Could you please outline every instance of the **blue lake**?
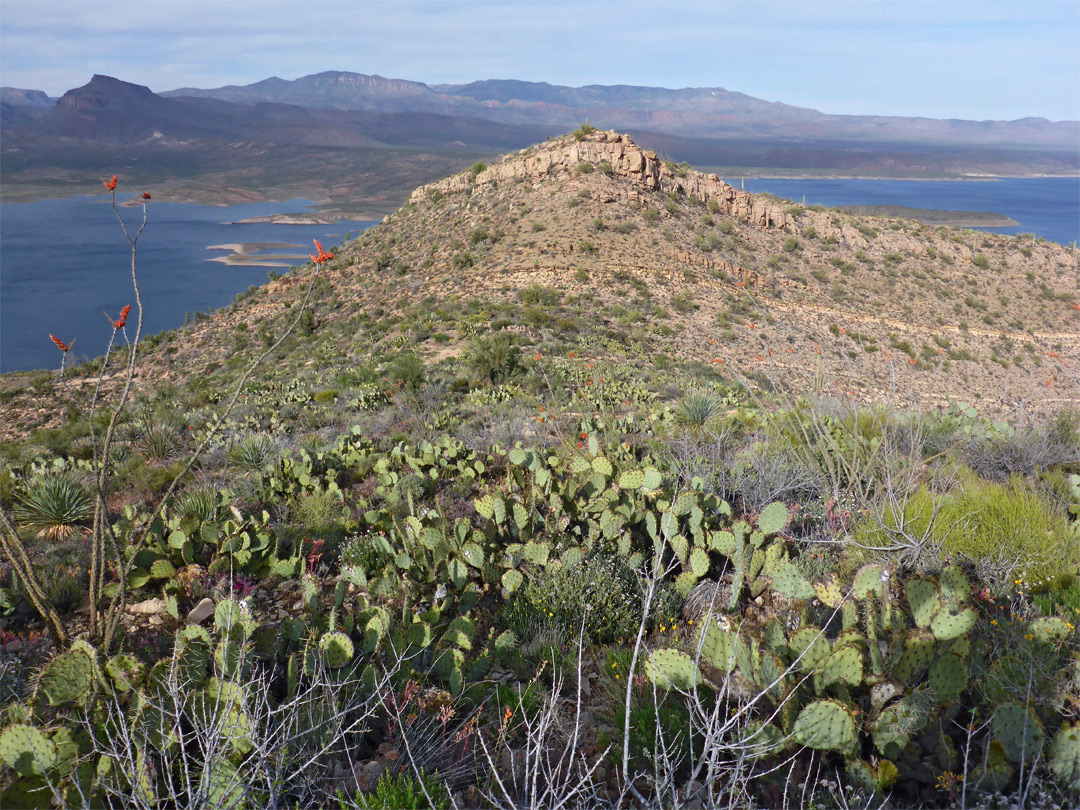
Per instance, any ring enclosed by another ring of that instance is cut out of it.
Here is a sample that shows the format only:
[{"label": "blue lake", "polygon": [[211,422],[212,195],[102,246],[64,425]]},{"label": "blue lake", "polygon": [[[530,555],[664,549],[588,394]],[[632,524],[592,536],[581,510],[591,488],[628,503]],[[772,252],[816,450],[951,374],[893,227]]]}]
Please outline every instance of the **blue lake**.
[{"label": "blue lake", "polygon": [[[116,318],[124,304],[134,304],[130,270],[130,249],[106,196],[0,204],[0,371],[59,367],[60,355],[49,339],[50,332],[71,343],[75,361],[104,353],[111,330],[103,311]],[[287,273],[289,265],[304,263],[314,249],[312,239],[319,239],[327,249],[376,222],[346,221],[330,225],[230,224],[245,219],[306,211],[313,203],[302,199],[293,200],[222,207],[152,201],[149,206],[149,222],[138,242],[138,275],[144,307],[144,336],[182,325],[187,314],[227,305],[244,289],[267,282],[269,272]],[[249,267],[208,261],[232,251],[206,249],[210,245],[286,242],[290,246],[267,249],[262,253],[297,258],[271,259],[285,267]],[[141,222],[142,207],[119,208],[132,236]]]},{"label": "blue lake", "polygon": [[[76,339],[75,359],[99,356],[104,350],[111,330],[102,311],[115,317],[125,304],[134,303],[130,279],[130,250],[105,196],[0,205],[0,371],[58,367],[60,356],[47,337],[51,332],[67,342]],[[312,203],[300,200],[218,207],[152,201],[149,224],[139,242],[139,277],[145,308],[145,335],[182,325],[186,314],[226,305],[250,285],[265,283],[271,268],[237,266],[207,261],[228,252],[206,250],[209,245],[252,243],[290,243],[293,247],[265,251],[304,257],[290,263],[301,263],[312,250],[312,238],[319,238],[327,248],[376,223],[351,221],[332,225],[226,224],[249,218],[302,211]],[[937,209],[997,212],[1019,222],[1018,227],[992,230],[1004,233],[1028,232],[1064,244],[1080,240],[1080,178],[1003,179],[991,181],[796,180],[761,178],[744,181],[747,191],[771,193],[798,202],[832,206],[885,204]],[[130,227],[138,228],[142,208],[120,208]],[[738,187],[740,178],[727,178]]]},{"label": "blue lake", "polygon": [[1063,244],[1080,241],[1080,177],[1056,178],[1004,178],[974,181],[925,181],[825,179],[794,180],[775,178],[740,179],[728,177],[726,182],[751,192],[767,192],[798,203],[842,207],[846,205],[895,205],[927,209],[990,212],[1001,214],[1019,223],[1017,227],[982,229],[1005,234],[1028,233]]}]

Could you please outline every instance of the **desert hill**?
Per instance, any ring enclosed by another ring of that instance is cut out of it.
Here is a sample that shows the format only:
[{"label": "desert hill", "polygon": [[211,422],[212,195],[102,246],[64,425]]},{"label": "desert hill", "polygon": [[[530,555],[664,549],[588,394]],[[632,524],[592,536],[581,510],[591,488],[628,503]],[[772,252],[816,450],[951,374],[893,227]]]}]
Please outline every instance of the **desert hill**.
[{"label": "desert hill", "polygon": [[[356,403],[354,387],[382,377],[402,355],[449,380],[460,378],[477,353],[505,350],[550,366],[568,381],[581,376],[580,358],[587,357],[614,408],[622,401],[669,400],[694,387],[823,397],[917,409],[937,408],[952,400],[972,401],[981,411],[1019,419],[1080,403],[1080,275],[1074,251],[1027,235],[1003,236],[803,206],[740,190],[711,175],[663,161],[624,135],[583,127],[575,132],[415,189],[406,204],[356,241],[337,247],[312,294],[312,310],[260,374],[274,386],[325,390],[333,402]],[[147,393],[160,384],[226,391],[242,369],[290,323],[308,291],[311,264],[238,297],[232,306],[145,342],[141,384]],[[11,439],[48,423],[42,386],[8,375],[5,397],[13,406],[4,433]],[[93,364],[74,371],[91,375]]]},{"label": "desert hill", "polygon": [[[358,240],[343,247],[321,281],[312,348],[320,364],[348,366],[390,349],[412,349],[430,363],[468,353],[471,340],[490,331],[507,331],[556,359],[583,352],[642,371],[682,364],[753,389],[817,393],[917,407],[939,406],[951,398],[971,400],[994,412],[1053,410],[1080,400],[1080,318],[1077,258],[1068,248],[1034,239],[928,227],[910,221],[859,217],[836,210],[806,208],[738,190],[713,176],[662,161],[621,134],[580,131],[414,190],[408,203]],[[304,289],[303,273],[274,282],[181,339],[183,344],[225,347],[237,325],[256,333],[284,315]],[[173,356],[174,373],[192,362],[181,347]]]}]

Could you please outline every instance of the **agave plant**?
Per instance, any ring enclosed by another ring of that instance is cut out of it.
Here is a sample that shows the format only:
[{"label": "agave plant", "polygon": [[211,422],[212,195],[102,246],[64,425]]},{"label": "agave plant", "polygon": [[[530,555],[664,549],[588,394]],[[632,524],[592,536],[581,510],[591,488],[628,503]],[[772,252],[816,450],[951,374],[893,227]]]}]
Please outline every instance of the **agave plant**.
[{"label": "agave plant", "polygon": [[227,452],[227,459],[230,464],[250,472],[260,472],[280,452],[277,444],[271,437],[264,434],[255,434],[246,437],[231,446]]},{"label": "agave plant", "polygon": [[42,475],[31,481],[17,499],[15,514],[21,526],[34,531],[39,539],[54,540],[70,539],[78,536],[82,528],[93,519],[93,502],[91,493],[85,485],[68,472],[50,472]]},{"label": "agave plant", "polygon": [[721,398],[714,393],[704,392],[697,392],[685,396],[677,407],[675,416],[677,421],[682,425],[693,428],[702,428],[723,411],[724,404]]}]

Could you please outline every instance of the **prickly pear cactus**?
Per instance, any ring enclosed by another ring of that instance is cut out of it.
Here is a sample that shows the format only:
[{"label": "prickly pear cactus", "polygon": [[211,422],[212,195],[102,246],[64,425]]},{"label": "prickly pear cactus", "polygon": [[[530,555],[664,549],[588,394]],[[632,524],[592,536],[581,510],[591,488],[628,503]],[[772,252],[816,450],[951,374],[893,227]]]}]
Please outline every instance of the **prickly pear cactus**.
[{"label": "prickly pear cactus", "polygon": [[856,721],[852,710],[839,701],[826,699],[814,701],[806,706],[800,713],[791,734],[797,743],[818,750],[829,750],[844,753],[851,751],[854,747],[856,738]]},{"label": "prickly pear cactus", "polygon": [[33,726],[24,724],[18,724],[6,727],[0,735],[0,758],[22,776],[40,775],[54,766],[57,758],[57,750],[55,744],[40,730]]},{"label": "prickly pear cactus", "polygon": [[1050,643],[1067,639],[1073,631],[1073,625],[1060,617],[1042,617],[1030,622],[1030,630],[1035,639],[1044,643]]},{"label": "prickly pear cactus", "polygon": [[968,684],[968,669],[964,660],[958,655],[954,653],[945,653],[934,660],[929,667],[928,677],[930,687],[939,702],[945,703],[952,700],[961,694]]},{"label": "prickly pear cactus", "polygon": [[935,615],[939,612],[942,606],[938,586],[934,581],[926,577],[915,576],[906,580],[904,584],[906,595],[913,619],[919,628],[928,628]]},{"label": "prickly pear cactus", "polygon": [[765,507],[760,514],[758,521],[758,525],[761,532],[765,535],[770,535],[775,534],[783,530],[787,525],[789,518],[789,513],[785,505],[778,502],[774,502]]},{"label": "prickly pear cactus", "polygon": [[145,666],[134,657],[126,654],[120,654],[109,660],[105,667],[105,672],[113,688],[121,692],[127,692],[137,687],[141,682],[145,674]]},{"label": "prickly pear cactus", "polygon": [[1007,702],[998,706],[994,711],[991,722],[991,726],[993,738],[1000,743],[1007,759],[1018,764],[1021,760],[1030,762],[1040,754],[1045,737],[1045,733],[1041,724],[1032,710],[1013,702]]},{"label": "prickly pear cactus", "polygon": [[212,650],[212,641],[208,632],[199,625],[189,625],[178,632],[175,641],[178,676],[182,687],[197,686],[205,681]]},{"label": "prickly pear cactus", "polygon": [[887,573],[881,565],[871,563],[864,566],[856,573],[853,583],[853,595],[860,600],[866,599],[871,595],[881,597],[884,593],[888,577]]},{"label": "prickly pear cactus", "polygon": [[971,608],[966,608],[957,613],[942,610],[933,618],[930,627],[935,637],[940,641],[948,641],[966,634],[975,626],[977,619],[977,613]]},{"label": "prickly pear cactus", "polygon": [[1080,791],[1080,724],[1065,723],[1060,729],[1051,744],[1049,750],[1049,765],[1054,772],[1072,791]]},{"label": "prickly pear cactus", "polygon": [[799,600],[806,600],[813,599],[816,594],[815,589],[803,576],[793,563],[785,561],[777,563],[771,575],[772,586],[775,591],[786,597]]},{"label": "prickly pear cactus", "polygon": [[932,713],[933,703],[930,697],[923,691],[914,692],[887,706],[876,719],[873,730],[873,741],[880,754],[893,759],[897,758],[907,746],[912,737],[924,728]]},{"label": "prickly pear cactus", "polygon": [[94,667],[94,660],[84,647],[74,647],[51,660],[41,671],[38,681],[38,695],[45,698],[50,706],[58,706],[83,700],[90,692],[93,683]]},{"label": "prickly pear cactus", "polygon": [[856,646],[845,646],[835,650],[821,666],[818,678],[815,684],[819,693],[832,684],[839,683],[851,686],[857,686],[863,681],[863,661],[861,653]]},{"label": "prickly pear cactus", "polygon": [[354,649],[351,639],[344,633],[335,631],[322,636],[319,642],[320,651],[326,665],[333,670],[343,667],[353,659]]},{"label": "prickly pear cactus", "polygon": [[679,650],[667,648],[653,651],[645,662],[644,673],[658,687],[665,689],[673,688],[684,691],[692,689],[700,682],[700,671],[693,658]]}]

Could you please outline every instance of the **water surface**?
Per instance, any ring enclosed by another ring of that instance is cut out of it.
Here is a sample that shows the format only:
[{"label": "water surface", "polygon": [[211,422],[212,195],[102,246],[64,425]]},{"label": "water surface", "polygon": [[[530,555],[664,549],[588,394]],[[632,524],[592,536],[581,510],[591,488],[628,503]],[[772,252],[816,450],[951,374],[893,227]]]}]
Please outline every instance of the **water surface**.
[{"label": "water surface", "polygon": [[[74,361],[103,354],[111,331],[104,312],[115,318],[125,304],[135,304],[131,282],[130,249],[106,196],[0,204],[0,371],[58,367],[60,355],[49,339],[50,332],[73,344]],[[210,206],[152,201],[148,207],[149,222],[138,242],[138,276],[144,307],[144,335],[181,326],[188,314],[228,305],[240,291],[266,282],[271,268],[227,264],[208,260],[228,255],[228,251],[207,250],[207,246],[252,243],[288,244],[295,247],[268,249],[275,256],[303,256],[303,260],[271,259],[286,265],[271,270],[286,273],[290,263],[302,263],[313,250],[312,239],[320,239],[327,248],[377,223],[349,221],[326,225],[230,224],[242,219],[302,211],[313,203],[296,198],[288,201],[224,206]],[[142,207],[119,208],[132,236],[142,221]]]}]

